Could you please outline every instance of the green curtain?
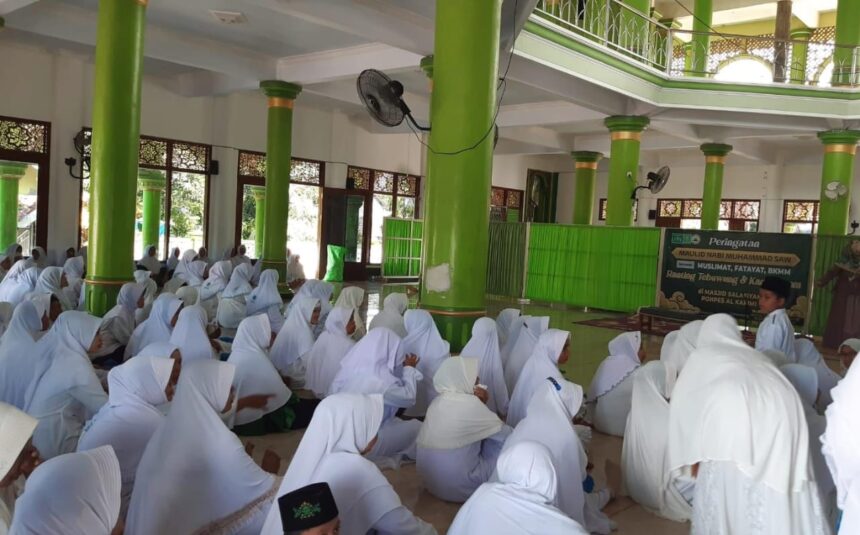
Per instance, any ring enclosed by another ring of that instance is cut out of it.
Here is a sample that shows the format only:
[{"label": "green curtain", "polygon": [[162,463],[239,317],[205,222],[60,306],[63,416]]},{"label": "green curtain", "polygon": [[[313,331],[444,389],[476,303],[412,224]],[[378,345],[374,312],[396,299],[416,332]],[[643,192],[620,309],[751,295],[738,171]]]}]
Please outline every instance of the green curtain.
[{"label": "green curtain", "polygon": [[[813,274],[816,281],[825,275],[840,257],[843,250],[854,240],[859,238],[854,236],[822,236],[816,237],[816,254]],[[824,332],[832,303],[833,296],[832,292],[833,284],[823,289],[816,288],[811,306],[808,327],[811,334],[821,336]]]},{"label": "green curtain", "polygon": [[525,242],[527,225],[523,223],[494,221],[490,223],[489,232],[487,280],[486,291],[490,294],[521,298],[525,253]]},{"label": "green curtain", "polygon": [[535,300],[566,303],[570,305],[625,312],[635,311],[642,306],[654,306],[659,266],[660,229],[532,224],[529,239],[526,297]]},{"label": "green curtain", "polygon": [[384,277],[419,277],[421,265],[420,261],[423,230],[423,221],[407,219],[385,218],[383,224],[383,250],[382,273]]}]

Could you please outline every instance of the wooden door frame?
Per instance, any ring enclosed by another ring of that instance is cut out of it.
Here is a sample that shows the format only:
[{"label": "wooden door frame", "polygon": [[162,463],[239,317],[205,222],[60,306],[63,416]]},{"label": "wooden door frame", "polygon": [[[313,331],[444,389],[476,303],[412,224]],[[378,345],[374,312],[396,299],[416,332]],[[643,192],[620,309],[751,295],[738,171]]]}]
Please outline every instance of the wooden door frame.
[{"label": "wooden door frame", "polygon": [[369,260],[370,235],[372,220],[372,209],[373,191],[365,190],[323,187],[322,196],[320,224],[320,243],[319,276],[323,277],[327,268],[327,244],[324,234],[326,227],[326,218],[325,202],[332,196],[357,196],[364,197],[364,204],[365,208],[362,241],[362,254],[359,262],[344,262],[344,279],[347,280],[347,264],[351,264],[349,271],[357,275],[353,277],[348,280],[367,280],[367,267]]}]

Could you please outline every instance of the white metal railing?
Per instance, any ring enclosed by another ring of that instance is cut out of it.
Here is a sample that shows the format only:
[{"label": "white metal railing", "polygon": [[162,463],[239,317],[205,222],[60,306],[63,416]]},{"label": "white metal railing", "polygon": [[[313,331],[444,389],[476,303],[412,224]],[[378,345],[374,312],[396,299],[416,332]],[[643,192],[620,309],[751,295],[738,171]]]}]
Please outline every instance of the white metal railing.
[{"label": "white metal railing", "polygon": [[[789,84],[825,87],[834,86],[860,86],[860,47],[837,46],[831,41],[778,40],[773,36],[745,36],[712,32],[705,33],[673,28],[617,0],[538,0],[534,14],[562,30],[583,37],[620,54],[630,61],[662,72],[669,77],[683,77],[712,78],[727,81],[748,83]],[[722,72],[724,68],[738,60],[751,60],[769,71],[769,75],[754,76],[749,72]]]}]

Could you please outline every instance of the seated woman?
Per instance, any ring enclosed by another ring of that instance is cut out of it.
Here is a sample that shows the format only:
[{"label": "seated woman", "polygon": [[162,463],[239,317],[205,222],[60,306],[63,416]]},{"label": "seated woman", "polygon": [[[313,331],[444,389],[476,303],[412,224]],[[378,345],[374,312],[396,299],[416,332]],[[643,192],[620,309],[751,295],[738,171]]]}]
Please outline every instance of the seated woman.
[{"label": "seated woman", "polygon": [[125,356],[126,360],[138,354],[143,348],[152,343],[168,341],[177,322],[179,314],[183,307],[183,303],[172,293],[163,293],[155,299],[150,316],[136,327],[126,347]]},{"label": "seated woman", "polygon": [[206,314],[202,307],[198,306],[184,307],[180,312],[176,325],[168,341],[179,348],[182,354],[183,362],[188,363],[198,360],[206,360],[216,358],[220,352],[220,345],[209,338],[206,328]]},{"label": "seated woman", "polygon": [[149,442],[139,464],[126,523],[126,534],[204,533],[258,534],[275,497],[280,482],[277,476],[280,460],[273,452],[267,450],[261,469],[246,452],[242,442],[225,426],[223,418],[234,410],[241,410],[232,386],[235,369],[233,365],[212,360],[203,360],[184,366],[170,411]]},{"label": "seated woman", "polygon": [[385,297],[383,304],[383,309],[370,321],[369,330],[380,327],[386,327],[392,330],[402,338],[406,337],[407,333],[405,328],[403,316],[408,308],[408,298],[406,294],[400,293],[392,293]]},{"label": "seated woman", "polygon": [[[120,520],[120,503],[121,475],[117,457],[109,445],[85,452],[65,454],[50,460],[37,467],[28,479],[25,491],[17,501],[10,533],[29,533],[43,535],[108,535],[122,532],[122,524]],[[74,492],[58,492],[58,489],[74,489]]]},{"label": "seated woman", "polygon": [[281,311],[283,304],[278,288],[279,275],[277,271],[272,269],[268,269],[261,272],[259,284],[246,298],[246,313],[248,317],[259,314],[266,314],[270,324],[272,332],[279,332],[283,326],[285,319]]},{"label": "seated woman", "polygon": [[278,332],[270,352],[270,358],[281,375],[291,379],[291,384],[303,385],[306,372],[306,365],[302,358],[314,345],[313,327],[319,322],[321,307],[319,300],[312,298],[303,298],[292,307],[286,321]]},{"label": "seated woman", "polygon": [[151,273],[152,278],[157,281],[161,279],[161,272],[163,268],[162,264],[158,259],[158,249],[156,245],[147,245],[144,249],[144,253],[141,259],[137,263],[141,268]]},{"label": "seated woman", "polygon": [[223,291],[219,302],[216,316],[219,325],[224,328],[231,329],[237,328],[242,319],[246,317],[246,307],[245,298],[252,290],[250,282],[253,269],[250,264],[237,264],[234,268],[230,277],[229,283]]},{"label": "seated woman", "polygon": [[505,345],[510,334],[514,322],[521,314],[520,309],[508,308],[502,310],[497,316],[495,320],[497,326],[497,330],[500,348]]},{"label": "seated woman", "polygon": [[507,413],[509,401],[509,393],[504,378],[504,372],[500,354],[499,341],[496,322],[489,318],[479,318],[472,327],[472,337],[460,353],[461,356],[478,358],[480,363],[478,376],[487,387],[488,400],[486,404],[489,409],[504,419]]},{"label": "seated woman", "polygon": [[[807,366],[815,370],[818,380],[818,388],[820,395],[815,404],[817,408],[822,411],[828,407],[832,401],[831,391],[839,382],[842,378],[839,374],[832,370],[824,360],[812,341],[805,338],[799,338],[795,340],[795,353],[797,357],[797,363]],[[840,349],[840,353],[846,350],[855,353],[857,352],[844,343]],[[860,342],[858,342],[858,348],[860,348]]]},{"label": "seated woman", "polygon": [[680,374],[688,358],[696,348],[702,324],[701,319],[685,324],[681,329],[669,333],[664,339],[661,353],[660,360],[664,361],[675,370],[676,374]]},{"label": "seated woman", "polygon": [[10,325],[0,338],[0,402],[4,402],[23,410],[25,405],[25,397],[27,389],[33,380],[36,372],[34,356],[36,344],[36,336],[45,330],[48,320],[48,313],[43,300],[41,306],[35,301],[24,301],[15,309]]},{"label": "seated woman", "polygon": [[[366,334],[367,330],[364,322],[361,317],[361,311],[365,296],[365,292],[363,288],[353,286],[349,286],[342,289],[333,307],[338,307],[355,310],[356,332],[356,338],[361,338]],[[321,321],[325,322],[325,318],[321,318]]]},{"label": "seated woman", "polygon": [[216,323],[217,311],[221,296],[228,283],[232,273],[232,264],[228,261],[218,261],[210,268],[208,277],[198,290],[198,304],[203,307],[207,314],[207,319],[208,323]]},{"label": "seated woman", "polygon": [[117,299],[117,304],[103,317],[100,330],[103,345],[99,351],[90,355],[94,361],[110,359],[122,363],[126,348],[136,327],[135,312],[143,307],[145,287],[136,283],[127,283],[122,286]]},{"label": "seated woman", "polygon": [[158,292],[158,287],[156,282],[152,279],[150,271],[136,270],[133,274],[136,283],[144,288],[144,296],[143,307],[135,311],[136,326],[146,320],[151,312],[153,304]]},{"label": "seated woman", "polygon": [[423,417],[437,393],[431,381],[442,362],[450,356],[450,347],[448,342],[443,340],[431,315],[425,310],[408,310],[403,318],[408,335],[403,340],[403,352],[417,356],[419,360],[418,368],[423,378],[420,382],[415,403],[412,407],[407,409],[406,414],[411,417]]},{"label": "seated woman", "polygon": [[[429,524],[416,517],[404,506],[388,481],[374,464],[363,457],[372,449],[383,420],[384,408],[382,395],[337,394],[328,397],[321,402],[292,460],[278,492],[279,496],[316,482],[328,482],[336,503],[344,533],[392,535],[425,535],[436,534],[436,530]],[[261,534],[266,535],[283,534],[279,507],[271,507]]]},{"label": "seated woman", "polygon": [[525,316],[523,325],[520,328],[519,333],[516,340],[511,347],[504,364],[504,374],[506,386],[509,392],[513,392],[515,386],[524,368],[535,348],[541,335],[546,332],[549,326],[550,317],[539,317]]},{"label": "seated woman", "polygon": [[17,408],[4,403],[0,403],[0,434],[3,438],[0,448],[0,533],[8,533],[14,512],[15,500],[24,489],[24,481],[41,461],[38,453],[32,445],[31,438],[38,421]]},{"label": "seated woman", "polygon": [[554,329],[550,329],[541,335],[533,352],[512,392],[507,418],[508,425],[515,427],[520,421],[526,417],[528,407],[534,394],[547,378],[553,378],[559,381],[564,380],[558,366],[566,363],[569,358],[570,332]]},{"label": "seated woman", "polygon": [[77,256],[66,260],[63,267],[63,272],[66,278],[68,285],[63,290],[67,300],[74,304],[73,310],[80,309],[82,287],[85,270],[85,265],[83,257]]},{"label": "seated woman", "polygon": [[165,417],[157,407],[171,401],[182,364],[176,360],[151,357],[138,357],[110,370],[108,376],[109,400],[85,427],[78,443],[77,451],[81,452],[111,445],[119,462],[122,483],[121,518],[125,517],[131,497],[138,465],[147,445]]},{"label": "seated woman", "polygon": [[76,309],[76,303],[69,300],[67,294],[63,291],[68,285],[65,275],[60,267],[51,266],[43,269],[38,278],[32,293],[27,295],[40,294],[45,294],[55,296],[61,305],[63,311]]},{"label": "seated woman", "polygon": [[598,431],[623,438],[628,415],[630,411],[633,385],[633,373],[638,369],[645,354],[640,332],[627,332],[618,336],[609,343],[610,356],[603,360],[593,378],[588,391],[587,403],[590,419]]},{"label": "seated woman", "polygon": [[416,459],[416,440],[422,425],[419,420],[404,420],[395,416],[399,411],[413,406],[417,395],[417,385],[422,376],[416,368],[419,359],[412,354],[405,357],[401,340],[392,330],[382,327],[371,331],[353,347],[342,361],[340,370],[331,385],[329,396],[338,393],[371,394],[382,394],[385,402],[385,414],[378,439],[370,452],[370,458],[381,462],[391,460],[395,465],[405,458]]},{"label": "seated woman", "polygon": [[39,272],[38,268],[32,267],[28,267],[27,260],[18,260],[12,267],[0,283],[0,302],[6,302],[17,306],[20,302],[24,300],[26,295],[33,291],[39,276]]},{"label": "seated woman", "polygon": [[432,401],[418,437],[417,470],[422,477],[424,486],[433,495],[443,500],[459,503],[466,501],[478,487],[487,481],[495,469],[496,462],[505,440],[511,431],[486,405],[487,391],[477,386],[479,362],[476,358],[450,357],[441,364],[434,378],[434,385],[439,395]]},{"label": "seated woman", "polygon": [[690,479],[679,480],[671,478],[666,463],[669,417],[669,400],[676,376],[674,369],[664,361],[653,361],[644,365],[633,377],[632,404],[625,430],[621,460],[625,484],[631,498],[648,510],[660,516],[680,522],[690,520],[692,513],[691,501],[694,482]]},{"label": "seated woman", "polygon": [[543,535],[550,534],[589,535],[581,525],[556,507],[558,486],[557,472],[553,464],[550,451],[539,442],[523,441],[507,449],[499,456],[497,468],[498,482],[484,483],[460,509],[447,533],[451,535],[473,535],[479,533],[489,533],[495,535]]},{"label": "seated woman", "polygon": [[326,321],[325,330],[316,341],[311,349],[303,358],[306,362],[307,369],[305,380],[305,388],[312,391],[320,399],[324,398],[340,368],[343,359],[356,343],[353,338],[355,330],[354,310],[337,307],[331,311]]}]

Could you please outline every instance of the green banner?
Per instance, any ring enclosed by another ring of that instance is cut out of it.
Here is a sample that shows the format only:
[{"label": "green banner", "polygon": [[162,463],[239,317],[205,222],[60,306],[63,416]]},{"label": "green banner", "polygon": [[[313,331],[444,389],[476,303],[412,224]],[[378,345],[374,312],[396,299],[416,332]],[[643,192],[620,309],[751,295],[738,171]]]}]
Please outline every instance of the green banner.
[{"label": "green banner", "polygon": [[809,305],[809,278],[811,259],[812,238],[808,235],[792,234],[778,234],[667,229],[665,233],[660,298],[660,307],[682,311],[713,313],[721,312],[748,317],[758,312],[758,294],[761,283],[766,276],[777,276],[792,282],[792,296],[786,307],[794,322],[803,323],[807,316]]}]

